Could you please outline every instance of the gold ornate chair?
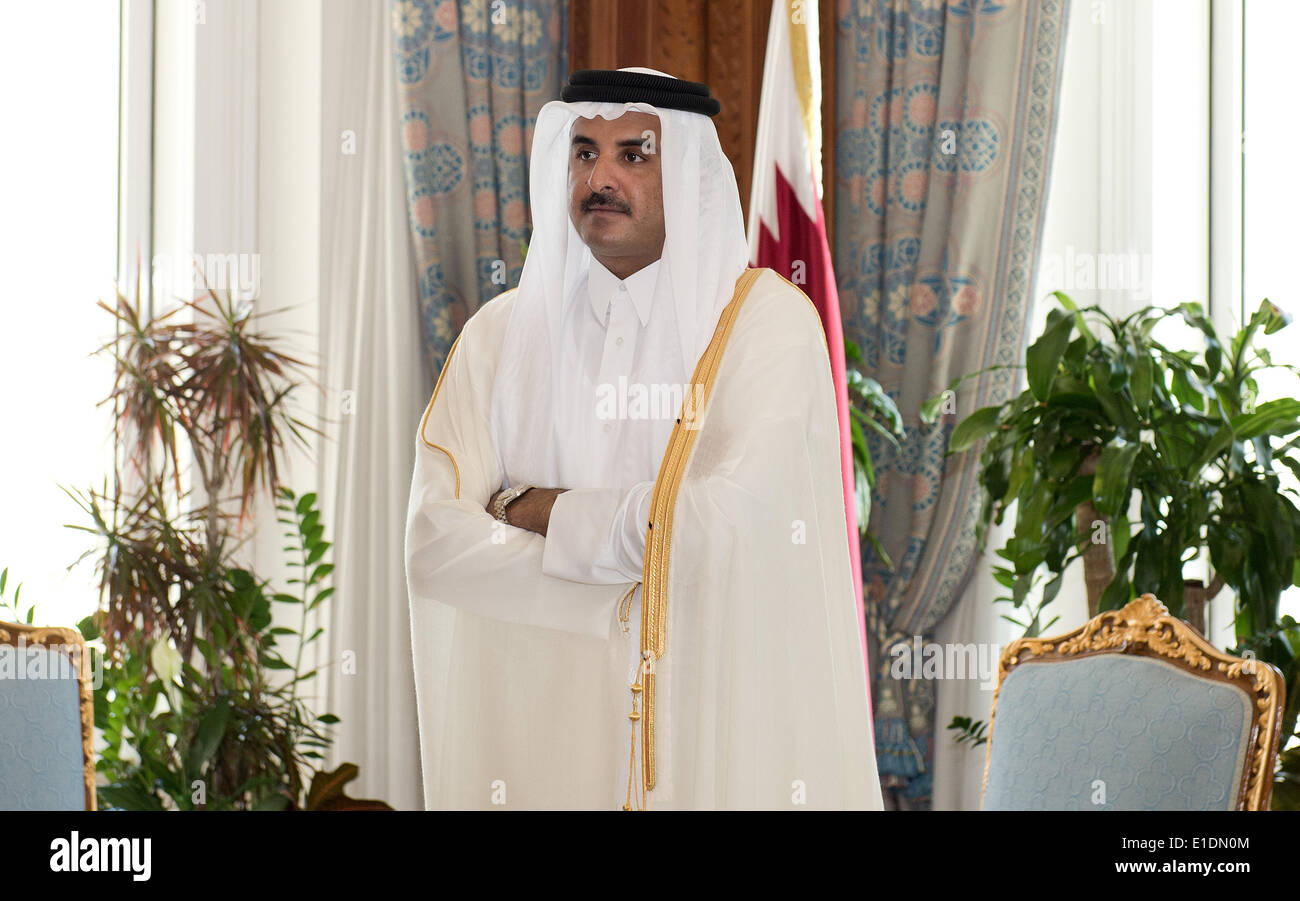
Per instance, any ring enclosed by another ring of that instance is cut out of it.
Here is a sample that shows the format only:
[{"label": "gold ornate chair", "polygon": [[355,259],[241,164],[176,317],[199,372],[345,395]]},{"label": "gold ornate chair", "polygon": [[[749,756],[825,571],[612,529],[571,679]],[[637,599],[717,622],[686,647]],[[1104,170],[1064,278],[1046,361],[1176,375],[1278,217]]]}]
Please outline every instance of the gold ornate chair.
[{"label": "gold ornate chair", "polygon": [[1203,637],[1147,593],[1120,610],[1104,612],[1073,632],[1054,638],[1018,639],[1003,650],[991,715],[982,809],[1265,810],[1269,805],[1284,702],[1284,684],[1277,668],[1259,661],[1232,657],[1212,647]]},{"label": "gold ornate chair", "polygon": [[0,810],[96,810],[95,773],[92,745],[93,725],[93,702],[90,659],[80,633],[66,628],[38,627],[0,622]]}]

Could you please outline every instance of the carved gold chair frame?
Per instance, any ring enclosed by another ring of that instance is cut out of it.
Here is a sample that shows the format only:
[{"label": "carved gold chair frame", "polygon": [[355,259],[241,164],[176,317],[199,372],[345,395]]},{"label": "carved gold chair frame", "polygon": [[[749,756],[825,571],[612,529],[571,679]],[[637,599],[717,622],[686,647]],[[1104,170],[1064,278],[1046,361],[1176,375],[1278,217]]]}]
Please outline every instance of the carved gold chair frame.
[{"label": "carved gold chair frame", "polygon": [[[0,645],[19,647],[20,643],[28,647],[43,646],[67,657],[77,669],[79,688],[79,699],[85,793],[85,810],[96,811],[95,768],[93,749],[94,707],[93,700],[91,662],[82,636],[75,630],[62,627],[37,627],[0,621]],[[75,649],[74,655],[67,652],[69,648]]]},{"label": "carved gold chair frame", "polygon": [[1170,615],[1168,609],[1151,594],[1144,594],[1119,610],[1103,612],[1074,631],[1052,638],[1020,638],[1007,646],[1000,657],[998,679],[990,719],[982,795],[987,788],[998,696],[1005,678],[1015,667],[1027,664],[1044,665],[1103,654],[1132,654],[1164,660],[1198,677],[1235,686],[1245,692],[1252,702],[1251,733],[1236,805],[1237,810],[1268,810],[1274,778],[1274,763],[1278,754],[1285,690],[1281,673],[1272,665],[1256,660],[1233,657],[1213,647],[1193,627]]}]

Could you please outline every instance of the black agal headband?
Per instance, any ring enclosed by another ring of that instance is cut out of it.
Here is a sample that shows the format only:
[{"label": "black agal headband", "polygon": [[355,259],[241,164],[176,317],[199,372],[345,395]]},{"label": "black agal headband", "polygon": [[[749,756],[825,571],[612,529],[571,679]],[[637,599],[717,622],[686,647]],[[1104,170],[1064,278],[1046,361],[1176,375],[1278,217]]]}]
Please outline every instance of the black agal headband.
[{"label": "black agal headband", "polygon": [[710,90],[705,84],[646,73],[615,70],[577,70],[569,74],[567,84],[561,89],[561,100],[565,102],[643,102],[660,108],[679,109],[713,117],[720,112],[720,103],[710,96]]}]

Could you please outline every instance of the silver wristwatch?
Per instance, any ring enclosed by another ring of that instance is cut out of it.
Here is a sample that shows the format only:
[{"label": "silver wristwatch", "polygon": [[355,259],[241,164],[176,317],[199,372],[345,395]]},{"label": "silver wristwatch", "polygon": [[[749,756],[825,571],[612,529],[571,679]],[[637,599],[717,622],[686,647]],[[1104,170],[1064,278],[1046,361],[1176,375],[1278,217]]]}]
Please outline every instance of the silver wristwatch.
[{"label": "silver wristwatch", "polygon": [[506,510],[507,506],[533,487],[529,485],[521,485],[509,489],[499,494],[491,506],[489,511],[494,518],[502,522],[508,522],[506,518]]}]

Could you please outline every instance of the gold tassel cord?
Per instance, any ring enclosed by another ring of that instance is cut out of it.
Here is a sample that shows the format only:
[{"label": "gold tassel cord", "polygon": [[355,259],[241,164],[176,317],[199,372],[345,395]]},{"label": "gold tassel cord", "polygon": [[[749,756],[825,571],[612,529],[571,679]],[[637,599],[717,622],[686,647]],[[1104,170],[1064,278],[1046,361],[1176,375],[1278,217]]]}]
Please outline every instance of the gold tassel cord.
[{"label": "gold tassel cord", "polygon": [[[643,668],[639,665],[637,670],[638,676],[631,685],[632,699],[632,710],[628,715],[631,730],[629,760],[629,776],[626,800],[622,807],[623,811],[638,810],[645,811],[645,796],[643,783],[637,772],[637,726],[642,716],[638,708],[638,702],[642,687],[639,678]],[[638,585],[633,585],[620,601],[619,616],[624,635],[630,635],[630,622],[631,600]],[[634,784],[636,788],[636,807],[633,807]]]},{"label": "gold tassel cord", "polygon": [[[637,771],[638,754],[636,744],[637,726],[642,716],[637,708],[638,696],[642,690],[642,686],[639,681],[631,684],[632,700],[632,711],[628,714],[631,725],[631,734],[629,754],[629,774],[627,796],[622,809],[626,811],[635,810],[644,811],[646,802],[644,784]],[[633,808],[634,792],[636,796],[636,806]]]},{"label": "gold tassel cord", "polygon": [[620,601],[619,608],[619,616],[623,629],[625,635],[629,633],[629,622],[630,616],[631,600],[637,587],[641,583],[637,583],[630,589],[625,594]]}]

